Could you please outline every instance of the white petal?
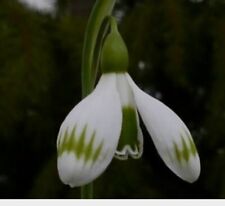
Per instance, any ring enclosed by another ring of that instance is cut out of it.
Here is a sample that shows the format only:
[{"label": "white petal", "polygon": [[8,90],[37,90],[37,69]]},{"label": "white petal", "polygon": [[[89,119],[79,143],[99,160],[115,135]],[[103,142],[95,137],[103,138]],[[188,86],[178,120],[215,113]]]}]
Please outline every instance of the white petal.
[{"label": "white petal", "polygon": [[111,161],[115,152],[120,134],[122,122],[122,117],[121,106],[118,93],[116,87],[116,78],[114,74],[104,74],[101,78],[95,90],[78,104],[68,115],[62,124],[60,130],[57,143],[58,153],[58,168],[60,179],[66,184],[70,185],[71,187],[84,185],[92,181],[100,175],[104,171]]},{"label": "white petal", "polygon": [[131,107],[136,107],[136,106],[133,93],[131,88],[127,80],[127,76],[125,75],[128,73],[120,73],[116,75],[117,83],[117,87],[119,92],[120,98],[121,103],[122,107],[130,106]]},{"label": "white petal", "polygon": [[115,154],[115,157],[121,160],[127,160],[129,155],[130,156],[135,159],[139,158],[142,156],[143,150],[143,137],[141,129],[139,123],[139,119],[137,111],[133,93],[131,88],[128,82],[126,77],[126,73],[119,73],[121,74],[117,74],[117,86],[120,97],[120,99],[122,107],[123,118],[122,123],[122,129],[120,138],[117,150]]},{"label": "white petal", "polygon": [[198,179],[200,172],[200,162],[198,154],[189,131],[185,125],[182,121],[172,110],[162,103],[156,99],[145,93],[137,87],[128,74],[127,76],[128,80],[133,90],[138,110],[148,131],[150,134],[157,149],[159,154],[167,166],[178,176],[184,180],[189,182],[193,182]]}]

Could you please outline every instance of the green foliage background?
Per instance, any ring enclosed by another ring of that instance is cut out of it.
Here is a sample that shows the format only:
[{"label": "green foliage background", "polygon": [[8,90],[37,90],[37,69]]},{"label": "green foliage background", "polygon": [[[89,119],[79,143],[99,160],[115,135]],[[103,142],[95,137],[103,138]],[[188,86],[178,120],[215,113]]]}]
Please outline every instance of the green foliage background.
[{"label": "green foliage background", "polygon": [[[114,160],[104,174],[95,181],[95,198],[225,198],[225,77],[225,2],[221,0],[205,0],[200,3],[194,3],[188,0],[125,0],[121,0],[116,6],[115,15],[123,14],[120,23],[120,30],[127,44],[130,55],[130,73],[139,86],[153,96],[158,98],[170,107],[185,121],[192,133],[199,151],[202,167],[202,172],[199,180],[193,184],[189,184],[176,177],[164,164],[159,157],[150,138],[143,125],[145,140],[143,159],[124,161]],[[54,16],[29,10],[15,0],[0,0],[0,7],[0,179],[0,198],[79,198],[79,188],[71,189],[60,182],[58,176],[56,166],[56,141],[58,130],[62,121],[75,104],[79,102],[81,97],[80,79],[81,55],[84,33],[87,20],[93,1],[86,1],[87,13],[79,12],[79,6],[75,6],[79,1],[58,1],[58,11]]]}]

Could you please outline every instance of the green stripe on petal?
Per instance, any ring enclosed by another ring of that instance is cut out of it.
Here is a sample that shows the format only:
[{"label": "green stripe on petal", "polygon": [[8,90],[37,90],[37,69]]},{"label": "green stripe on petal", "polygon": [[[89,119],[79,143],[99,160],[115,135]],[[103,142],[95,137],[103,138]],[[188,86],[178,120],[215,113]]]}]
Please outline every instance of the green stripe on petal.
[{"label": "green stripe on petal", "polygon": [[190,138],[189,137],[189,142],[192,154],[195,156],[197,155],[197,150],[195,145],[192,139]]},{"label": "green stripe on petal", "polygon": [[92,160],[95,162],[98,158],[102,150],[103,145],[103,141],[102,141],[97,148],[93,155]]},{"label": "green stripe on petal", "polygon": [[[76,154],[78,158],[79,159],[83,152],[85,155],[84,150],[85,152],[85,139],[87,126],[85,126],[81,134],[77,143],[76,145],[75,143],[76,148],[75,146],[74,151],[76,151]],[[72,137],[71,139],[73,139]]]},{"label": "green stripe on petal", "polygon": [[[68,135],[68,130],[66,129],[64,136],[61,132],[59,139],[60,138],[59,144],[58,147],[58,156],[59,156],[63,153],[64,149],[64,148],[68,148],[69,147],[67,142],[69,138]],[[75,128],[75,127],[74,128],[72,132],[73,135]]]},{"label": "green stripe on petal", "polygon": [[65,139],[66,143],[66,147],[68,148],[68,151],[72,151],[74,146],[75,144],[76,146],[76,139],[72,137],[76,136],[75,135],[75,126],[72,131],[70,136],[67,135]]},{"label": "green stripe on petal", "polygon": [[197,154],[197,150],[195,145],[190,134],[184,129],[185,134],[189,141],[189,146],[190,144],[191,151],[194,156]]},{"label": "green stripe on petal", "polygon": [[[190,135],[186,133],[186,136],[181,135],[181,138],[182,148],[183,149],[179,150],[178,146],[174,141],[174,149],[176,157],[179,162],[181,162],[181,160],[185,160],[187,163],[192,155],[195,156],[197,155],[197,150],[191,136]],[[184,141],[187,140],[188,140],[188,142]]]},{"label": "green stripe on petal", "polygon": [[64,140],[60,141],[58,148],[58,154],[59,158],[64,152],[66,152],[70,153],[71,152],[79,159],[82,157],[84,157],[84,161],[87,162],[91,159],[94,163],[97,160],[102,150],[103,144],[103,140],[94,150],[94,145],[96,134],[94,131],[88,143],[85,143],[86,134],[87,128],[87,126],[85,126],[79,136],[76,136],[76,128],[75,126],[70,134],[69,135],[68,130],[66,130],[64,136],[62,134],[59,138]]},{"label": "green stripe on petal", "polygon": [[182,151],[181,153],[179,149],[178,148],[178,147],[176,143],[174,143],[174,148],[177,160],[180,162],[181,162],[182,158]]},{"label": "green stripe on petal", "polygon": [[191,152],[188,147],[183,137],[182,138],[182,145],[183,149],[182,153],[185,160],[188,161],[190,156],[190,152]]},{"label": "green stripe on petal", "polygon": [[88,145],[86,148],[85,155],[85,162],[86,162],[91,159],[91,157],[93,153],[93,147],[95,136],[95,131],[92,135],[92,136]]}]

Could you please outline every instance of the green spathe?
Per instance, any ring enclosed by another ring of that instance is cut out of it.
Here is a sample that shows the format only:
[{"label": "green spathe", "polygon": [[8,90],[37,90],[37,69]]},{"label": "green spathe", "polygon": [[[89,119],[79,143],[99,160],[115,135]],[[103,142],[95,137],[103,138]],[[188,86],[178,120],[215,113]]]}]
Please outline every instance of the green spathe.
[{"label": "green spathe", "polygon": [[94,131],[93,133],[89,141],[90,142],[85,143],[86,134],[87,126],[85,126],[79,136],[76,135],[76,127],[74,127],[70,134],[69,134],[67,129],[63,138],[62,134],[60,134],[60,138],[63,140],[60,142],[59,141],[58,152],[58,156],[60,156],[65,152],[71,153],[69,152],[72,152],[79,160],[83,155],[85,162],[88,162],[90,160],[94,162],[97,160],[102,150],[103,145],[103,141],[96,147],[98,148],[94,148],[94,143],[96,135]]},{"label": "green spathe", "polygon": [[126,72],[128,67],[129,62],[128,51],[123,39],[118,31],[115,19],[111,16],[111,30],[107,37],[106,38],[102,49],[101,60],[101,68],[103,73],[107,73],[114,72],[118,73],[121,72]]}]

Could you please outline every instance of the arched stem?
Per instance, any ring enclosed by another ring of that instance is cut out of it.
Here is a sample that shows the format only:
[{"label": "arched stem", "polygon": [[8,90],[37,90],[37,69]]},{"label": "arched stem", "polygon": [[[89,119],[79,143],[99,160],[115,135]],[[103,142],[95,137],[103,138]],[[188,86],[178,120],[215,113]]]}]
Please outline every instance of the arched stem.
[{"label": "arched stem", "polygon": [[96,73],[97,68],[94,68],[94,58],[96,55],[94,54],[100,29],[105,17],[111,15],[111,13],[115,4],[116,0],[97,0],[91,12],[86,29],[84,41],[83,51],[82,58],[82,78],[81,76],[82,82],[82,96],[84,97],[88,95],[93,89],[95,83],[96,75],[97,71]]}]

